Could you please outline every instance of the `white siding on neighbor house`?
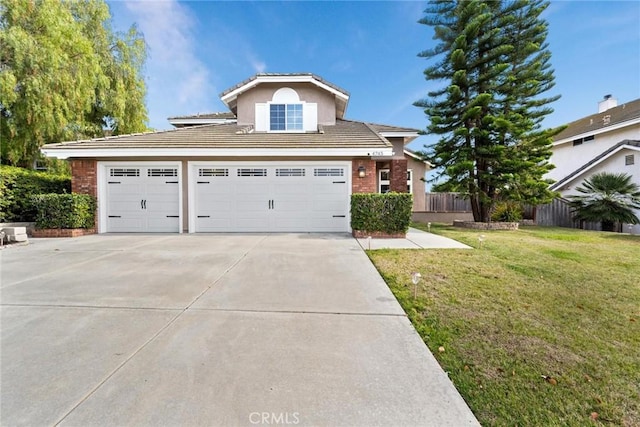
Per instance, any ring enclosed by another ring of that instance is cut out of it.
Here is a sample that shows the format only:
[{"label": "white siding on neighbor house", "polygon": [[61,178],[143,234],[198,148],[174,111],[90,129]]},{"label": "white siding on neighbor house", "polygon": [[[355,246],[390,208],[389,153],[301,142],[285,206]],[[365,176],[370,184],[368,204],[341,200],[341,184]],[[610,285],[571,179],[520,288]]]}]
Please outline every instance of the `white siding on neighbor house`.
[{"label": "white siding on neighbor house", "polygon": [[640,140],[640,126],[637,125],[596,135],[594,140],[584,142],[580,145],[575,146],[570,142],[558,145],[551,148],[553,153],[549,161],[556,166],[556,167],[545,176],[558,182],[591,160],[616,144],[626,139],[636,140]]},{"label": "white siding on neighbor house", "polygon": [[[584,180],[597,173],[603,172],[618,173],[626,173],[633,176],[633,181],[640,186],[640,149],[636,150],[630,149],[623,149],[597,165],[583,174],[578,176],[573,180],[565,184],[558,190],[563,197],[581,194],[575,189],[581,186]],[[625,156],[634,154],[634,165],[625,165]],[[640,225],[635,225],[631,231],[634,234],[640,234]],[[623,226],[623,232],[629,232],[628,226]],[[635,212],[640,218],[640,210]]]}]

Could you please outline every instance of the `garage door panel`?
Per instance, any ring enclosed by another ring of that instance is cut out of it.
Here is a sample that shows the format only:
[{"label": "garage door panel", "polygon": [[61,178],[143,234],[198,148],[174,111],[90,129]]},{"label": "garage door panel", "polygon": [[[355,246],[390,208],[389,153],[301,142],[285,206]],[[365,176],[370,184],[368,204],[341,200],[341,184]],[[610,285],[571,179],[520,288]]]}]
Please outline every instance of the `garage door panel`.
[{"label": "garage door panel", "polygon": [[314,231],[309,229],[309,222],[307,218],[303,217],[293,218],[286,219],[282,218],[278,218],[274,220],[273,229],[274,231],[289,232],[299,232]]},{"label": "garage door panel", "polygon": [[245,218],[239,217],[235,222],[230,231],[239,231],[262,232],[269,229],[269,222],[267,218]]},{"label": "garage door panel", "polygon": [[166,217],[154,216],[147,218],[147,231],[152,232],[165,232],[169,230],[175,231],[179,231],[179,218],[172,217],[170,218]]},{"label": "garage door panel", "polygon": [[143,218],[140,217],[124,216],[119,218],[111,217],[107,217],[107,230],[110,232],[141,232],[145,231],[145,222]]},{"label": "garage door panel", "polygon": [[[310,164],[306,165],[281,163],[271,166],[244,164],[213,164],[193,166],[193,178],[195,182],[207,180],[208,184],[194,184],[195,231],[232,231],[236,232],[293,231],[307,232],[312,231],[348,231],[349,188],[347,183],[348,167],[329,164]],[[201,174],[204,170],[215,171],[227,171],[225,176],[217,178],[216,184],[223,180],[224,184],[214,185],[214,177],[203,178]]]},{"label": "garage door panel", "polygon": [[232,227],[231,221],[228,219],[219,220],[221,219],[199,218],[197,224],[197,230],[200,232],[222,232],[231,231]]},{"label": "garage door panel", "polygon": [[180,232],[180,189],[179,170],[174,164],[149,165],[133,164],[131,165],[105,166],[106,172],[106,231],[111,232]]}]

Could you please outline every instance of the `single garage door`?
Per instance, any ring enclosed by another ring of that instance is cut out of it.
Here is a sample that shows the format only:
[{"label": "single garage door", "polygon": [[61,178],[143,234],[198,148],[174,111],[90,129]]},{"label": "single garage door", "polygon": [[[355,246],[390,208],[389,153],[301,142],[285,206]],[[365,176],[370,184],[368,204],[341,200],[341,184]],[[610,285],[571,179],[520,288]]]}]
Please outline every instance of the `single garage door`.
[{"label": "single garage door", "polygon": [[180,232],[179,203],[180,181],[178,166],[172,165],[158,165],[148,166],[131,164],[131,165],[106,166],[105,172],[106,178],[106,232]]},{"label": "single garage door", "polygon": [[345,232],[349,230],[348,216],[349,204],[349,166],[345,164],[302,164],[298,163],[254,164],[217,163],[192,165],[191,184],[194,198],[192,219],[194,232]]}]

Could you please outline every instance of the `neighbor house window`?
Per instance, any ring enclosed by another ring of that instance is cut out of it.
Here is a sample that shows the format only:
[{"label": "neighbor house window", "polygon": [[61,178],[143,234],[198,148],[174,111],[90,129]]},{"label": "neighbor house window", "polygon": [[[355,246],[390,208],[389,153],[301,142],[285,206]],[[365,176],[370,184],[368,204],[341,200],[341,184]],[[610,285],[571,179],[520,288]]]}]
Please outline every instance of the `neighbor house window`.
[{"label": "neighbor house window", "polygon": [[270,104],[270,131],[299,131],[303,130],[303,108],[302,104]]},{"label": "neighbor house window", "polygon": [[625,156],[625,165],[627,166],[634,165],[635,163],[634,155],[632,154]]},{"label": "neighbor house window", "polygon": [[[386,193],[390,191],[390,169],[380,169],[379,172],[378,187],[379,185],[379,193]],[[407,192],[412,194],[412,170],[408,168],[407,173]]]},{"label": "neighbor house window", "polygon": [[573,146],[577,146],[583,144],[581,143],[586,142],[591,141],[595,139],[594,135],[590,135],[583,138],[580,138],[573,140]]}]

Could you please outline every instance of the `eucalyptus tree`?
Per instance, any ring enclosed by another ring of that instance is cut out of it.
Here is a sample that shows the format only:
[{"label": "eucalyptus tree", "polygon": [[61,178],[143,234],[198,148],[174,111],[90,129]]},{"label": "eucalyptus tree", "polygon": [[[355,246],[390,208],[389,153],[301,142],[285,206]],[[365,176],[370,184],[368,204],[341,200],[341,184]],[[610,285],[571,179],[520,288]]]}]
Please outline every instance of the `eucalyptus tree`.
[{"label": "eucalyptus tree", "polygon": [[28,167],[38,155],[42,144],[64,140],[100,136],[106,128],[117,134],[146,130],[147,112],[144,100],[146,89],[142,73],[146,56],[146,45],[143,37],[133,25],[126,33],[113,32],[109,8],[103,0],[62,1],[58,0],[0,0],[0,137],[2,144],[2,162]]}]

